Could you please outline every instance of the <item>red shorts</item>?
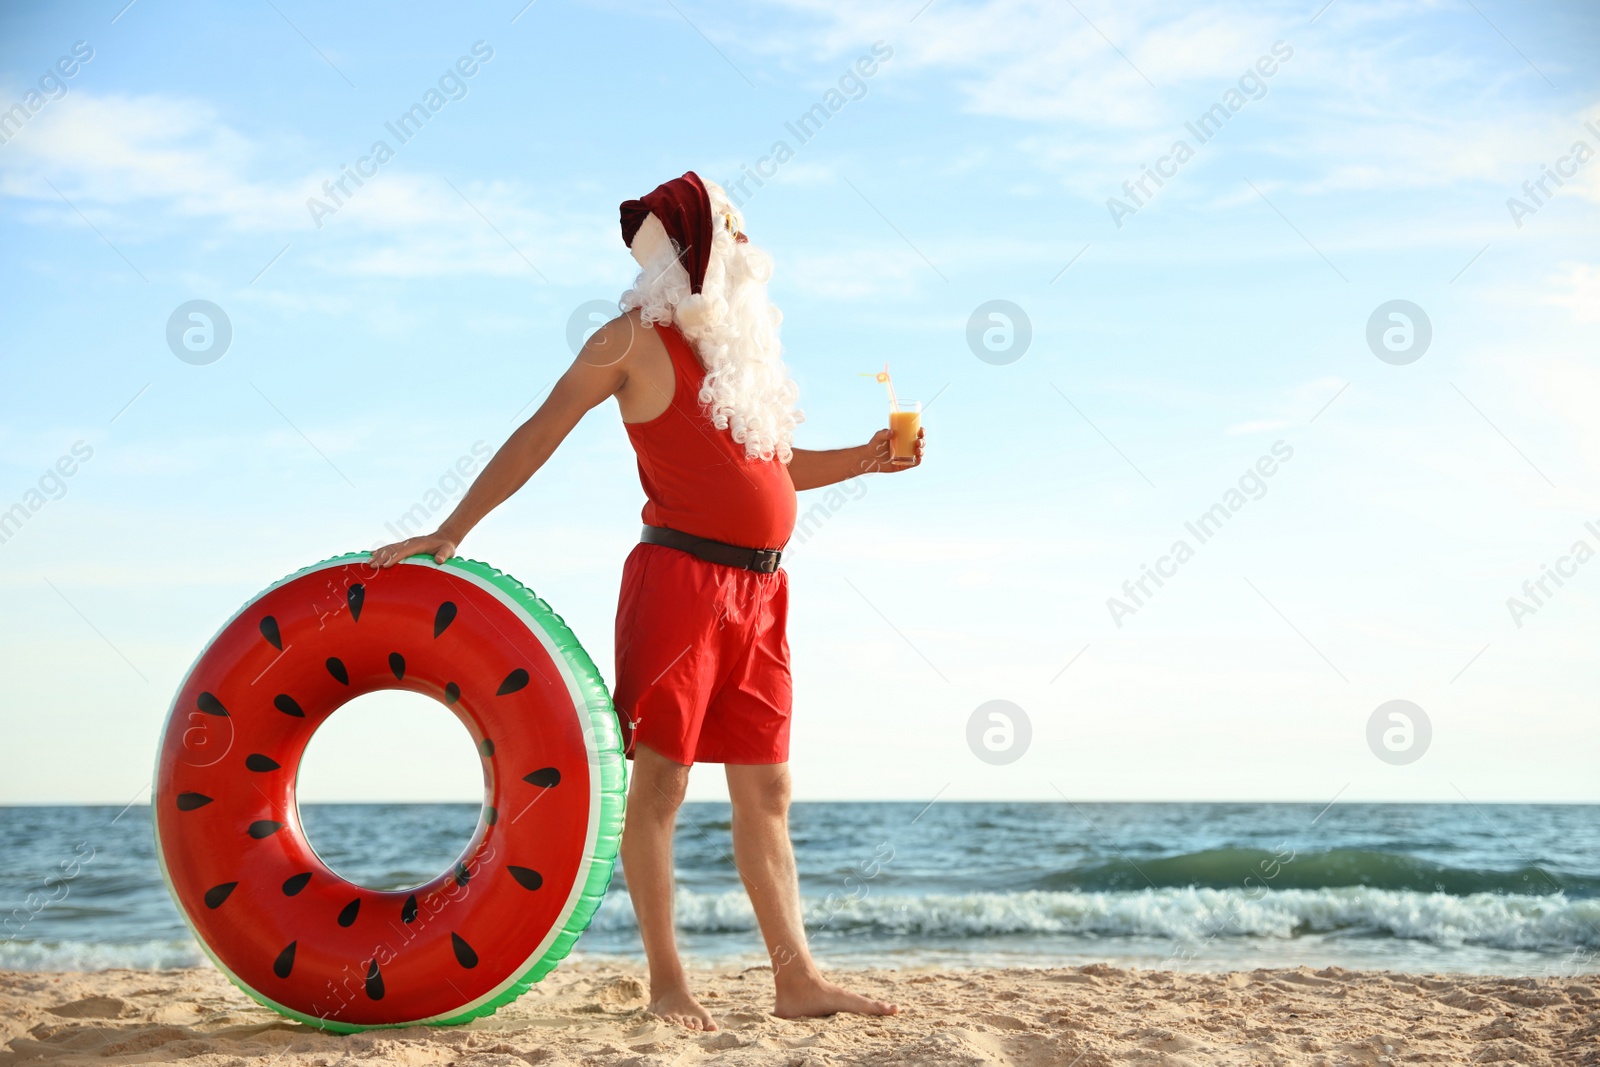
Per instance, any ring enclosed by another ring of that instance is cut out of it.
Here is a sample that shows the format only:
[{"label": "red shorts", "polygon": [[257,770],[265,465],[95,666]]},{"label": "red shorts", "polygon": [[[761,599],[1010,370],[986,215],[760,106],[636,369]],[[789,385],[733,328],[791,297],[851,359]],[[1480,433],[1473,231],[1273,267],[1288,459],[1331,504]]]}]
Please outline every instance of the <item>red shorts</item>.
[{"label": "red shorts", "polygon": [[616,624],[616,679],[614,699],[628,756],[641,744],[677,763],[774,764],[788,760],[792,690],[786,629],[788,598],[787,574],[781,570],[768,574],[707,562],[676,548],[642,543],[633,549],[624,565]]}]

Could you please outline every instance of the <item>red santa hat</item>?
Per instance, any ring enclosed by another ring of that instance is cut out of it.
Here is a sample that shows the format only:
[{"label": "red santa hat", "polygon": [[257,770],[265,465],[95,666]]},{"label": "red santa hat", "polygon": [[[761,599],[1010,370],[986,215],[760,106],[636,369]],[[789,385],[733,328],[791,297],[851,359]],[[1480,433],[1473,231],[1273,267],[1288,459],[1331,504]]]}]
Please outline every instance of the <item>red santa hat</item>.
[{"label": "red santa hat", "polygon": [[[711,253],[713,234],[713,213],[707,188],[697,174],[690,170],[681,177],[664,183],[642,198],[623,202],[620,206],[621,237],[642,266],[664,253],[677,257],[688,273],[693,295],[701,292]],[[668,238],[674,247],[667,251],[661,243]]]}]

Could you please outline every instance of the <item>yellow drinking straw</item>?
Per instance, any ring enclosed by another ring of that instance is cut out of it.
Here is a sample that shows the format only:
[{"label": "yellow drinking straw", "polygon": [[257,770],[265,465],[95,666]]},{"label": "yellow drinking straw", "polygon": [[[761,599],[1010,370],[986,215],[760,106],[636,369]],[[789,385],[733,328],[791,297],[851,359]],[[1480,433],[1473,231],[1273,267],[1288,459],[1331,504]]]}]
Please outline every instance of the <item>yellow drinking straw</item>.
[{"label": "yellow drinking straw", "polygon": [[899,412],[898,402],[894,392],[892,382],[886,361],[883,371],[872,374],[862,374],[858,376],[874,377],[876,381],[886,385],[891,405],[891,411]]}]

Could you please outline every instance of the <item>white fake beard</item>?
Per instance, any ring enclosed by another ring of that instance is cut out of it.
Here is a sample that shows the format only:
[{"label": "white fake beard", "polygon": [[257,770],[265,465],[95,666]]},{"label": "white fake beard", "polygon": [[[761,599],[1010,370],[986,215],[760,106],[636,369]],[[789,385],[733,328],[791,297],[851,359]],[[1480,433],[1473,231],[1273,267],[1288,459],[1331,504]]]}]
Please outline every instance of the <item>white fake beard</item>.
[{"label": "white fake beard", "polygon": [[791,461],[794,430],[805,417],[796,407],[799,392],[782,360],[778,332],[782,316],[766,294],[772,267],[770,255],[750,243],[739,243],[721,227],[717,227],[701,294],[691,294],[688,272],[670,250],[647,264],[620,302],[622,309],[639,308],[645,323],[676,323],[707,371],[698,398],[716,429],[730,431],[735,442],[742,444],[748,459]]}]

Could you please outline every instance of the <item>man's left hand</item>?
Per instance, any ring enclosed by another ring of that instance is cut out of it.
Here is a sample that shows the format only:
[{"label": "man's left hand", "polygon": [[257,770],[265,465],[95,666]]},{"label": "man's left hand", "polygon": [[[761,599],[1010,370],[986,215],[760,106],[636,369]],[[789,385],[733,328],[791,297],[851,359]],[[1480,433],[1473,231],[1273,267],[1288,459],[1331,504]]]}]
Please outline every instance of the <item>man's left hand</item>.
[{"label": "man's left hand", "polygon": [[889,473],[907,470],[919,465],[922,461],[924,453],[925,428],[919,428],[915,444],[914,455],[909,461],[893,462],[892,443],[892,431],[886,428],[878,431],[865,447],[867,456],[864,472],[874,472]]}]

